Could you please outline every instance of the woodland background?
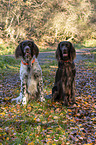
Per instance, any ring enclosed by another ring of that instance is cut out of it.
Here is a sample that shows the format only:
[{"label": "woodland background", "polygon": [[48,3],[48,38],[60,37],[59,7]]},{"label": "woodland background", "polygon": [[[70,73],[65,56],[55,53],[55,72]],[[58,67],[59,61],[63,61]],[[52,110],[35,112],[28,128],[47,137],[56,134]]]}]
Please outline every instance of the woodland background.
[{"label": "woodland background", "polygon": [[[96,0],[44,0],[18,0],[20,1],[14,0],[1,0],[0,9],[1,13],[0,18],[1,22],[0,23],[0,35],[1,39],[0,40],[0,44],[5,44],[7,43],[7,47],[14,47],[19,42],[22,40],[28,39],[32,39],[39,44],[39,46],[43,47],[52,46],[60,41],[65,40],[69,40],[73,42],[74,43],[80,43],[88,47],[96,45]],[[1,45],[1,50],[3,46]]]}]

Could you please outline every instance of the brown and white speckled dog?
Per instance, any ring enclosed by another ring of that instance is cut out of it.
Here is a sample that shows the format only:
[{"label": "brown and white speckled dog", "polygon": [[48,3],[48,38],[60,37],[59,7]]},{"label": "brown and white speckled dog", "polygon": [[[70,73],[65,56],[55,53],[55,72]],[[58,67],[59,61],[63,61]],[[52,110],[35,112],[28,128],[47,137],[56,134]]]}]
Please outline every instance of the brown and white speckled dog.
[{"label": "brown and white speckled dog", "polygon": [[58,63],[58,67],[55,78],[55,83],[53,88],[52,89],[52,101],[63,101],[64,104],[67,105],[71,103],[75,103],[75,75],[76,71],[74,61],[74,57],[75,59],[76,54],[75,50],[71,42],[67,41],[63,41],[58,44],[58,47],[56,51],[56,56]]},{"label": "brown and white speckled dog", "polygon": [[27,102],[31,99],[37,100],[39,99],[40,101],[44,101],[43,89],[43,85],[42,72],[41,68],[38,62],[37,57],[39,53],[39,49],[38,48],[34,42],[30,40],[26,40],[22,42],[17,46],[15,53],[16,58],[22,57],[20,58],[22,58],[21,62],[20,73],[21,87],[21,91],[19,97],[18,97],[14,99],[12,99],[13,102],[15,100],[17,103],[22,101],[22,105],[27,104]]}]

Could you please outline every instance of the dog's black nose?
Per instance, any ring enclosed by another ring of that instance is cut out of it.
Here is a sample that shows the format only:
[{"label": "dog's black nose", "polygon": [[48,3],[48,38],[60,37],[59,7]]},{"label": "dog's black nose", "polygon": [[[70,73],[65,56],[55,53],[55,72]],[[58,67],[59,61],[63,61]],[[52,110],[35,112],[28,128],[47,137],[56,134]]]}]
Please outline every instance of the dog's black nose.
[{"label": "dog's black nose", "polygon": [[26,48],[26,52],[29,52],[29,48]]}]

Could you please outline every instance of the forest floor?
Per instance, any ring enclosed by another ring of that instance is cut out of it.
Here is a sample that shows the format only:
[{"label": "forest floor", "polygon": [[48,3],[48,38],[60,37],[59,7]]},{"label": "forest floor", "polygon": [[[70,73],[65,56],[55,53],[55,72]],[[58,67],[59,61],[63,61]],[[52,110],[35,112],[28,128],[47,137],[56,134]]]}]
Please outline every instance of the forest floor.
[{"label": "forest floor", "polygon": [[[0,110],[1,119],[0,123],[1,125],[0,130],[1,134],[0,139],[1,145],[6,144],[20,144],[24,145],[29,144],[29,145],[42,144],[49,144],[47,145],[54,144],[58,145],[60,144],[64,145],[69,144],[75,144],[80,145],[85,144],[92,145],[96,144],[96,135],[95,128],[96,130],[95,122],[96,124],[95,115],[96,115],[95,111],[96,107],[95,102],[96,97],[95,94],[95,59],[93,53],[91,53],[90,49],[81,49],[76,51],[76,57],[75,61],[76,67],[76,105],[67,107],[62,106],[60,103],[51,103],[50,98],[46,98],[46,102],[42,103],[38,102],[33,102],[26,107],[26,108],[20,104],[15,104],[11,103],[11,99],[18,96],[20,91],[20,83],[19,74],[20,64],[20,60],[14,60],[14,56],[3,56],[2,58],[5,62],[5,66],[3,66],[3,70],[0,71],[0,75],[1,79],[0,84],[1,91],[0,89],[1,111]],[[40,52],[38,59],[42,68],[44,85],[44,91],[46,95],[50,95],[54,81],[56,71],[57,67],[57,62],[55,58],[55,52]]]}]

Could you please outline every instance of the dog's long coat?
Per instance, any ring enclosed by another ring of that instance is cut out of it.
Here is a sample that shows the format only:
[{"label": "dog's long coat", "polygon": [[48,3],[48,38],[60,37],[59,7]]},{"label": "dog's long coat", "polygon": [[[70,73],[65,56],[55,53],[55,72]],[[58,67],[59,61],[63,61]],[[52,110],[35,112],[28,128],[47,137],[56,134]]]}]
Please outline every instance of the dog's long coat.
[{"label": "dog's long coat", "polygon": [[41,68],[37,59],[38,53],[39,55],[39,50],[35,43],[34,42],[29,40],[24,40],[26,41],[21,42],[16,49],[15,54],[16,58],[20,57],[20,55],[22,59],[21,62],[20,73],[21,87],[21,91],[19,97],[18,97],[14,99],[12,99],[12,101],[16,100],[17,103],[22,101],[23,104],[27,104],[28,101],[33,99],[34,100],[40,99],[38,100],[43,101],[44,101],[43,86],[42,72]]}]

